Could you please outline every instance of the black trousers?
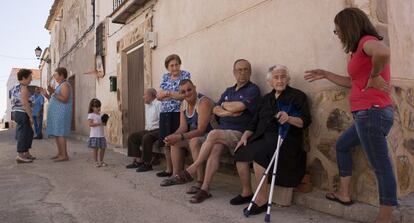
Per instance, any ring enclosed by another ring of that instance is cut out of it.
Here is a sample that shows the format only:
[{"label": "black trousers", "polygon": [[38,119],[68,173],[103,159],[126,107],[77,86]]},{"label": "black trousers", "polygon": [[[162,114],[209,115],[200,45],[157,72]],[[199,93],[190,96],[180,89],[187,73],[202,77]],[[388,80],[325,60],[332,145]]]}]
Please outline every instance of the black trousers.
[{"label": "black trousers", "polygon": [[17,148],[17,152],[19,153],[28,152],[28,151],[32,146],[33,136],[34,134],[33,130],[31,126],[30,120],[28,116],[25,112],[12,112],[13,120],[17,123],[16,132]]},{"label": "black trousers", "polygon": [[[152,151],[153,143],[159,139],[159,129],[148,131],[145,130],[133,133],[128,138],[128,156],[131,157],[138,157],[142,158],[143,162],[148,163],[150,163],[152,158]],[[140,148],[142,145],[142,153],[140,149]]]}]

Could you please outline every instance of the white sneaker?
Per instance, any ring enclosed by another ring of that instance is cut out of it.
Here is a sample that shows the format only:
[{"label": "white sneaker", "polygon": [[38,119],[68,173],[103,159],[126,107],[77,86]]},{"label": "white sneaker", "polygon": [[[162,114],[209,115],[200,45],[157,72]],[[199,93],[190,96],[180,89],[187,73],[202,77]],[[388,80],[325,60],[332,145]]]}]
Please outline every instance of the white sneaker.
[{"label": "white sneaker", "polygon": [[29,163],[33,162],[33,160],[22,157],[18,155],[16,158],[16,162],[19,163]]}]

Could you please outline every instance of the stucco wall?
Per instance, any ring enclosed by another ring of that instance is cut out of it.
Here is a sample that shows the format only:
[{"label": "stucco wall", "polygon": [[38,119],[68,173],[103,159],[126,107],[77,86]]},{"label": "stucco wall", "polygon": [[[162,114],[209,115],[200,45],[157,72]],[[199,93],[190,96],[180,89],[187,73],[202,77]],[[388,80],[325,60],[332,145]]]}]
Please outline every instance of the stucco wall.
[{"label": "stucco wall", "polygon": [[[248,59],[253,65],[253,79],[261,88],[263,93],[269,90],[265,82],[265,74],[268,67],[275,63],[286,64],[290,69],[292,78],[291,85],[307,92],[312,105],[313,123],[309,132],[309,144],[308,163],[314,187],[332,191],[337,185],[338,179],[334,144],[340,133],[350,125],[352,120],[347,99],[349,91],[325,81],[308,84],[303,79],[304,70],[315,68],[327,69],[336,73],[346,75],[347,56],[343,51],[339,40],[332,32],[334,28],[333,19],[336,13],[348,6],[359,7],[367,13],[379,31],[385,38],[385,43],[391,45],[392,61],[392,75],[394,87],[392,93],[396,109],[394,126],[389,137],[390,152],[398,181],[399,197],[414,191],[413,169],[414,159],[411,154],[414,149],[412,124],[414,117],[412,102],[414,80],[413,73],[413,13],[413,5],[403,0],[391,2],[387,10],[387,0],[356,0],[334,1],[323,0],[311,1],[291,1],[287,0],[271,1],[214,1],[202,2],[181,0],[183,1],[161,1],[156,5],[153,22],[154,31],[158,32],[159,42],[157,49],[153,51],[153,82],[156,87],[166,69],[163,65],[164,58],[171,53],[178,53],[183,61],[183,69],[190,71],[194,81],[200,91],[216,100],[226,87],[233,84],[232,67],[233,61],[238,58]],[[354,176],[352,184],[352,195],[354,199],[372,204],[377,204],[377,190],[375,177],[361,149],[356,149],[354,156]],[[172,16],[171,11],[180,12]]]},{"label": "stucco wall", "polygon": [[398,77],[402,79],[414,79],[414,52],[413,54],[414,46],[414,4],[412,1],[398,0],[388,1],[388,10],[389,30],[392,58],[391,68],[394,74]]},{"label": "stucco wall", "polygon": [[[280,0],[276,1],[264,0],[224,1],[216,0],[204,1],[176,0],[174,1],[157,1],[152,14],[152,20],[147,21],[146,13],[136,14],[124,27],[108,22],[107,37],[106,77],[99,79],[96,90],[98,98],[103,98],[103,110],[113,115],[109,124],[110,130],[109,140],[116,143],[122,139],[122,95],[124,91],[120,86],[121,82],[118,78],[118,93],[109,92],[109,76],[115,75],[122,79],[123,74],[121,54],[122,50],[142,38],[143,24],[149,24],[158,35],[158,46],[150,54],[151,69],[145,69],[150,78],[145,80],[145,86],[152,86],[158,88],[162,75],[165,71],[164,60],[167,55],[174,53],[180,54],[183,62],[182,69],[190,71],[199,91],[208,95],[216,100],[226,87],[234,84],[232,73],[232,63],[239,58],[246,58],[252,63],[253,73],[252,80],[260,86],[264,95],[269,89],[265,82],[265,74],[268,67],[276,63],[288,65],[292,77],[291,85],[306,91],[312,104],[313,123],[309,133],[308,163],[314,186],[321,189],[332,190],[337,184],[338,180],[334,144],[338,136],[352,121],[347,100],[348,90],[336,86],[325,80],[310,84],[303,80],[304,71],[313,68],[321,68],[345,75],[348,56],[343,51],[340,41],[332,32],[334,28],[333,19],[336,13],[348,6],[358,7],[366,12],[385,39],[385,44],[390,44],[392,56],[393,97],[396,109],[394,126],[389,137],[390,154],[392,158],[398,180],[399,195],[403,196],[414,190],[414,159],[411,154],[414,149],[413,123],[414,117],[413,86],[413,50],[413,5],[406,1],[366,0],[352,0],[336,1],[326,0],[300,1]],[[355,169],[352,189],[353,197],[357,200],[373,204],[377,202],[376,181],[363,153],[358,148],[354,155]],[[99,7],[99,19],[112,12],[112,8],[107,5]],[[145,55],[149,55],[147,47]]]},{"label": "stucco wall", "polygon": [[[265,80],[265,74],[268,67],[276,63],[285,64],[290,68],[292,79],[292,85],[306,90],[315,91],[323,87],[332,86],[325,81],[310,85],[305,83],[303,79],[303,72],[308,69],[318,67],[345,73],[346,56],[341,50],[341,45],[332,31],[334,27],[333,20],[334,14],[344,7],[344,1],[319,0],[315,1],[291,1],[287,0],[273,1],[224,1],[214,0],[205,2],[178,0],[173,2],[169,1],[160,1],[155,8],[154,23],[154,30],[159,34],[159,45],[153,52],[153,83],[159,83],[161,76],[165,71],[163,64],[164,58],[171,53],[177,53],[182,57],[183,68],[191,72],[196,85],[200,91],[212,97],[217,99],[224,89],[235,82],[232,73],[232,63],[239,58],[246,58],[252,63],[253,69],[252,80],[260,85],[264,91],[268,90]],[[180,12],[170,16],[171,11]]]}]

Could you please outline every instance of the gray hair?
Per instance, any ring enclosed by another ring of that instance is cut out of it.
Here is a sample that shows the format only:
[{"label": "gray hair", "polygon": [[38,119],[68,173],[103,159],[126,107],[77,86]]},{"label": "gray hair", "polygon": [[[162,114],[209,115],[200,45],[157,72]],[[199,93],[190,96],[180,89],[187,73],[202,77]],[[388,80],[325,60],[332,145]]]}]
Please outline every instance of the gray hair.
[{"label": "gray hair", "polygon": [[272,73],[277,70],[284,70],[286,73],[288,77],[289,78],[290,78],[289,71],[287,67],[283,65],[279,64],[276,64],[274,65],[270,67],[269,67],[266,78],[268,80],[272,79]]},{"label": "gray hair", "polygon": [[146,90],[148,94],[155,98],[157,94],[157,93],[156,89],[153,88],[149,88]]}]

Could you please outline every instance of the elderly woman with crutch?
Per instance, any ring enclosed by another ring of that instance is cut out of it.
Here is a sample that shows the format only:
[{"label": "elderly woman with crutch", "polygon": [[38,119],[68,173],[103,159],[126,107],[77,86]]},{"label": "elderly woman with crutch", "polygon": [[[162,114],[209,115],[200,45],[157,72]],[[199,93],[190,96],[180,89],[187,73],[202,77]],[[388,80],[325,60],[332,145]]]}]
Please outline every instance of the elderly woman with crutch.
[{"label": "elderly woman with crutch", "polygon": [[262,184],[253,197],[250,182],[249,166],[252,161],[257,182],[268,177],[263,175],[267,167],[272,164],[271,162],[277,148],[279,131],[281,125],[290,126],[283,143],[280,147],[279,158],[275,161],[277,169],[275,183],[277,185],[276,192],[284,194],[290,204],[293,188],[297,186],[301,181],[305,173],[306,165],[306,153],[303,148],[304,131],[309,125],[311,121],[311,117],[308,106],[307,97],[303,92],[288,85],[290,78],[287,67],[282,65],[275,65],[269,68],[267,76],[267,81],[272,88],[272,91],[264,96],[259,104],[257,112],[244,133],[236,148],[235,159],[237,168],[242,182],[243,192],[230,201],[231,204],[236,205],[248,203],[253,198],[247,215],[255,215],[264,212],[272,201],[268,199],[269,191],[268,183]]}]

